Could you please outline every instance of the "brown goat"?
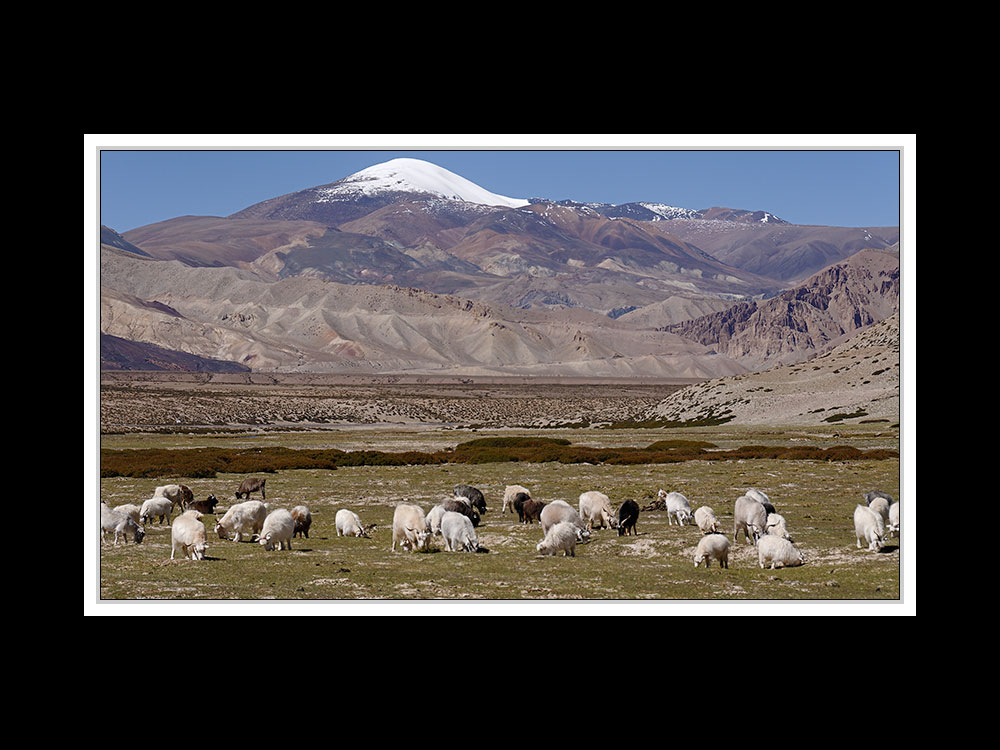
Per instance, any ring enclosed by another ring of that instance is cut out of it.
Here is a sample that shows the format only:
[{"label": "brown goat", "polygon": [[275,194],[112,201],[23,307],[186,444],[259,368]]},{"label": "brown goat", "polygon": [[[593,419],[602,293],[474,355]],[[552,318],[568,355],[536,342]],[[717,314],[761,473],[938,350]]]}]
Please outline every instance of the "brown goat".
[{"label": "brown goat", "polygon": [[248,500],[252,492],[260,491],[262,498],[266,500],[265,488],[266,478],[248,477],[241,482],[236,492],[236,499],[242,499],[244,495]]},{"label": "brown goat", "polygon": [[533,520],[540,522],[540,517],[542,510],[545,506],[544,502],[538,501],[530,498],[522,503],[521,508],[523,515],[523,522],[530,524]]},{"label": "brown goat", "polygon": [[192,501],[185,507],[188,509],[194,509],[204,514],[214,514],[214,510],[218,503],[218,501],[214,495],[210,495],[204,500]]}]

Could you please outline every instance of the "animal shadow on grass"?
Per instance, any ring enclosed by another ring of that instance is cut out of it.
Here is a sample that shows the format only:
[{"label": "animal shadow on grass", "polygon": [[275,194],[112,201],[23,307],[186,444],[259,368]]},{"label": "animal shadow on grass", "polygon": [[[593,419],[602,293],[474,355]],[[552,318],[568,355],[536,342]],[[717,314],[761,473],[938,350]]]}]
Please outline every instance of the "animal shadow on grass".
[{"label": "animal shadow on grass", "polygon": [[882,547],[879,551],[880,554],[890,554],[895,551],[899,550],[899,545],[887,545]]}]

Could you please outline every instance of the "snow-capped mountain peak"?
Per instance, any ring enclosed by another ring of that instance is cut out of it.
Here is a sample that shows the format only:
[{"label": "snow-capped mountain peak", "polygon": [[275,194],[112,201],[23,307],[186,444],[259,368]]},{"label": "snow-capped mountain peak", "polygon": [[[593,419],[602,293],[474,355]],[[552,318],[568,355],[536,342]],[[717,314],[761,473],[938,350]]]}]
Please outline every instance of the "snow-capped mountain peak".
[{"label": "snow-capped mountain peak", "polygon": [[407,192],[428,194],[441,198],[487,205],[518,207],[529,205],[529,200],[512,198],[493,193],[450,171],[427,161],[410,158],[398,158],[366,168],[318,191],[316,202],[334,202],[394,192]]}]

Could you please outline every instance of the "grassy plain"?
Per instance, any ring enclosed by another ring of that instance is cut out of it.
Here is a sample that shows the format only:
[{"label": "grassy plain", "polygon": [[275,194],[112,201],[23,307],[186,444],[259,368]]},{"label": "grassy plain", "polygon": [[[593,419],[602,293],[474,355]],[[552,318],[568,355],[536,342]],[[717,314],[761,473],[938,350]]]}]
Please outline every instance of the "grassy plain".
[{"label": "grassy plain", "polygon": [[[273,507],[309,506],[314,517],[309,539],[295,539],[291,551],[267,552],[257,543],[220,541],[211,531],[215,517],[205,515],[210,547],[207,561],[170,560],[170,528],[149,524],[142,545],[102,546],[97,562],[101,600],[338,600],[345,603],[361,600],[467,599],[526,602],[539,599],[609,601],[675,600],[769,601],[774,600],[898,600],[900,596],[900,540],[894,540],[878,555],[855,548],[852,515],[865,490],[880,489],[900,497],[900,460],[836,461],[755,459],[734,461],[689,461],[674,464],[606,465],[515,462],[463,465],[341,467],[336,470],[291,469],[267,475],[267,502]],[[662,439],[705,440],[725,449],[748,445],[770,445],[899,449],[899,426],[858,424],[810,428],[750,428],[730,425],[681,429],[602,429],[482,430],[374,425],[362,428],[210,434],[103,434],[101,448],[285,447],[433,451],[486,435],[563,437],[580,446],[645,446]],[[578,546],[576,558],[541,557],[534,549],[542,534],[538,524],[520,525],[515,515],[499,513],[504,486],[515,483],[527,486],[540,501],[563,499],[576,506],[579,493],[596,489],[609,495],[615,508],[630,497],[646,507],[660,488],[682,492],[695,508],[706,504],[714,509],[732,546],[729,569],[694,567],[692,558],[700,533],[695,526],[669,526],[664,511],[641,512],[637,537],[619,537],[614,530],[595,530],[590,544]],[[476,532],[489,554],[449,553],[437,541],[435,551],[423,553],[390,552],[392,508],[403,500],[430,510],[460,482],[483,490],[489,509]],[[733,501],[750,486],[764,490],[782,515],[807,564],[794,569],[760,570],[753,546],[731,540]],[[242,476],[221,474],[209,479],[178,477],[100,479],[100,495],[112,505],[143,502],[158,484],[186,483],[200,500],[211,493],[220,499],[219,514],[229,507]],[[333,515],[346,506],[377,527],[369,540],[337,537]]]}]

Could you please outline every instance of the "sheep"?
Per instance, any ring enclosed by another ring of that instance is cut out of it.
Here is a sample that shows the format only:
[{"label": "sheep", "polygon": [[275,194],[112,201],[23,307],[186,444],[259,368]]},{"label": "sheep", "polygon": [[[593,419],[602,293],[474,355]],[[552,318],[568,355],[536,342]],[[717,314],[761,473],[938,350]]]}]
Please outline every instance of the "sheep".
[{"label": "sheep", "polygon": [[899,502],[894,502],[889,508],[889,523],[886,529],[887,533],[887,537],[898,537],[899,535],[900,524],[899,511]]},{"label": "sheep", "polygon": [[482,492],[476,488],[468,485],[460,484],[453,487],[453,494],[458,497],[465,497],[470,500],[473,506],[480,514],[485,514],[487,510],[485,499]]},{"label": "sheep", "polygon": [[611,507],[610,500],[604,493],[593,491],[586,491],[579,496],[579,511],[582,522],[593,529],[595,521],[599,522],[601,530],[607,527],[617,528],[618,522]]},{"label": "sheep", "polygon": [[890,502],[883,497],[879,496],[872,499],[868,506],[868,508],[882,517],[884,526],[889,524],[889,514]]},{"label": "sheep", "polygon": [[392,551],[396,550],[397,542],[404,549],[412,550],[425,548],[428,540],[432,535],[423,511],[419,506],[400,502],[395,508],[393,517],[392,540]]},{"label": "sheep", "polygon": [[442,504],[438,504],[431,509],[426,515],[426,521],[431,531],[432,535],[441,535],[441,520],[443,515],[447,512]]},{"label": "sheep", "polygon": [[524,493],[530,497],[530,491],[525,487],[518,485],[510,485],[505,488],[501,513],[507,512],[508,507],[512,507],[512,503],[515,496],[519,493]]},{"label": "sheep", "polygon": [[470,520],[474,527],[478,527],[480,520],[480,516],[468,498],[455,496],[444,500],[441,504],[446,511],[457,512],[467,516]]},{"label": "sheep", "polygon": [[140,521],[141,511],[141,507],[134,504],[122,504],[124,505],[115,506],[113,510],[129,517],[138,525],[142,522]]},{"label": "sheep", "polygon": [[777,512],[771,503],[768,496],[763,492],[755,488],[749,488],[745,494],[748,498],[758,501],[764,508],[768,514]]},{"label": "sheep", "polygon": [[448,511],[443,514],[441,521],[441,532],[446,550],[454,552],[465,551],[475,552],[479,550],[479,541],[470,519],[462,514]]},{"label": "sheep", "polygon": [[559,523],[564,522],[572,523],[577,529],[577,541],[585,541],[590,539],[591,532],[583,523],[577,510],[563,500],[556,500],[547,504],[540,514],[540,523],[542,527],[543,535],[547,535],[550,529]]},{"label": "sheep", "polygon": [[541,513],[547,504],[530,498],[522,504],[523,519],[525,523],[530,524],[534,521],[540,521]]},{"label": "sheep", "polygon": [[877,552],[881,550],[884,545],[885,525],[881,515],[873,511],[868,506],[858,504],[855,509],[854,519],[857,547],[862,549],[862,540],[866,543],[869,551]]},{"label": "sheep", "polygon": [[736,500],[734,511],[734,544],[738,539],[738,533],[742,530],[744,534],[746,543],[751,543],[751,535],[755,544],[766,528],[767,512],[761,503],[743,494]]},{"label": "sheep", "polygon": [[686,497],[680,493],[676,492],[672,492],[668,493],[661,489],[658,492],[658,499],[664,502],[668,516],[668,525],[672,525],[675,520],[678,525],[685,525],[690,523],[694,523],[690,505]]},{"label": "sheep", "polygon": [[346,509],[339,509],[335,516],[335,524],[338,536],[349,536],[369,538],[362,524],[359,516],[353,511]]},{"label": "sheep", "polygon": [[695,522],[701,531],[703,535],[719,533],[719,522],[712,508],[708,506],[700,506],[694,513],[694,518]]},{"label": "sheep", "polygon": [[194,509],[204,514],[214,514],[218,501],[214,495],[210,495],[204,500],[193,501],[187,506],[186,510]]},{"label": "sheep", "polygon": [[141,543],[145,533],[144,529],[129,516],[110,508],[106,503],[101,502],[101,541],[103,545],[107,533],[114,533],[114,546],[118,545],[119,536],[126,545],[130,533],[135,544]]},{"label": "sheep", "polygon": [[758,561],[761,568],[792,567],[802,565],[804,561],[802,553],[788,540],[778,536],[766,535],[761,537],[757,544]]},{"label": "sheep", "polygon": [[728,569],[729,545],[728,539],[722,533],[706,533],[700,540],[695,551],[694,560],[694,566],[697,567],[704,561],[706,568],[710,567],[710,559],[717,559],[720,567]]},{"label": "sheep", "polygon": [[140,523],[144,524],[149,523],[153,518],[158,519],[159,523],[163,523],[165,518],[169,526],[173,503],[169,498],[160,496],[155,496],[143,502],[140,513]]},{"label": "sheep", "polygon": [[285,549],[291,550],[291,542],[295,529],[295,520],[290,511],[283,508],[278,508],[267,515],[259,535],[259,544],[268,551],[272,551],[276,546],[281,550]]},{"label": "sheep", "polygon": [[249,499],[252,492],[261,491],[262,500],[266,500],[265,488],[266,478],[246,477],[241,483],[236,491],[235,495],[238,500],[244,498]]},{"label": "sheep", "polygon": [[294,521],[294,529],[293,536],[303,536],[308,539],[308,534],[312,521],[311,513],[308,507],[303,505],[293,507],[290,511]]},{"label": "sheep", "polygon": [[619,509],[618,516],[618,535],[621,536],[631,533],[633,535],[637,534],[636,524],[640,510],[638,503],[634,500],[630,499],[623,502]]},{"label": "sheep", "polygon": [[202,515],[198,510],[192,508],[184,512],[177,517],[172,525],[171,532],[171,552],[170,559],[175,559],[175,553],[179,548],[185,557],[194,560],[203,560],[208,548],[204,523],[201,521]]},{"label": "sheep", "polygon": [[567,556],[575,557],[575,547],[577,542],[579,527],[573,522],[558,522],[547,531],[543,540],[536,545],[536,550],[543,555],[557,555],[561,550]]},{"label": "sheep", "polygon": [[782,515],[775,513],[768,513],[766,518],[764,534],[781,537],[790,541],[794,541],[791,537],[788,531],[785,519]]},{"label": "sheep", "polygon": [[260,533],[267,515],[267,507],[262,501],[250,500],[242,503],[235,504],[229,508],[222,518],[218,520],[214,529],[220,539],[225,540],[234,535],[233,541],[240,542],[244,533],[250,536],[252,541],[254,536]]}]

